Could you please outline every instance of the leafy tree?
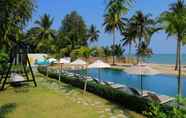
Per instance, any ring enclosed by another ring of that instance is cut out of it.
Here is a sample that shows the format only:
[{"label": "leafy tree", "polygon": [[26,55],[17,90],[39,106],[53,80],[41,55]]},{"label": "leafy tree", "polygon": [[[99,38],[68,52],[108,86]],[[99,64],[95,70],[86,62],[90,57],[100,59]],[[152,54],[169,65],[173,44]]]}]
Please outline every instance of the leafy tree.
[{"label": "leafy tree", "polygon": [[96,29],[96,26],[92,25],[91,24],[89,31],[88,29],[88,33],[89,41],[92,42],[97,42],[98,40],[100,31]]},{"label": "leafy tree", "polygon": [[59,47],[57,48],[61,49],[64,48],[64,50],[68,50],[68,53],[67,51],[66,56],[70,56],[69,55],[72,50],[80,48],[82,46],[87,46],[88,37],[87,32],[87,27],[82,17],[75,11],[74,11],[69,14],[66,15],[62,22],[61,27],[59,31],[58,45]]},{"label": "leafy tree", "polygon": [[40,19],[40,20],[35,21],[35,23],[37,26],[30,29],[27,34],[28,38],[28,40],[33,47],[34,47],[36,51],[43,52],[51,52],[53,47],[51,46],[53,46],[55,42],[54,42],[56,38],[55,34],[55,30],[51,28],[53,23],[53,18],[49,17],[51,16],[47,14],[44,14]]},{"label": "leafy tree", "polygon": [[[114,49],[114,54],[115,52],[116,57],[121,58],[122,57],[125,50],[123,48],[121,44],[116,44]],[[111,48],[113,48],[114,46],[112,44]]]},{"label": "leafy tree", "polygon": [[129,55],[128,59],[131,55],[131,48],[132,44],[136,44],[136,32],[137,34],[136,30],[135,30],[133,25],[135,25],[129,22],[131,21],[128,21],[126,25],[126,27],[124,31],[122,32],[122,36],[125,37],[121,40],[123,44],[123,46],[129,46],[129,50],[128,53],[129,51],[128,57]]},{"label": "leafy tree", "polygon": [[[135,31],[132,31],[136,34],[134,36],[136,37],[137,49],[139,49],[143,46],[141,46],[143,42],[144,43],[148,46],[150,44],[151,38],[154,33],[160,29],[156,26],[156,24],[155,20],[151,18],[151,14],[146,14],[148,15],[143,14],[143,12],[139,11],[137,11],[135,15],[134,14],[130,20],[131,26],[132,26],[131,28]],[[137,60],[138,60],[139,63],[139,56]]]},{"label": "leafy tree", "polygon": [[71,54],[71,56],[73,60],[78,58],[81,57],[85,58],[87,60],[91,55],[92,57],[93,51],[93,49],[86,47],[83,46],[78,49],[73,50]]},{"label": "leafy tree", "polygon": [[181,96],[181,46],[182,48],[181,44],[184,44],[186,39],[186,5],[184,4],[184,0],[178,0],[177,2],[170,5],[169,11],[167,11],[161,14],[160,19],[160,20],[162,23],[163,27],[169,36],[176,36],[177,38],[177,48],[176,55],[177,53],[176,60],[176,64],[175,68],[177,70],[178,68],[178,95]]},{"label": "leafy tree", "polygon": [[105,32],[107,32],[112,33],[113,37],[113,45],[112,43],[113,47],[114,45],[112,53],[113,59],[113,64],[115,64],[115,56],[114,52],[115,44],[116,40],[115,42],[115,34],[116,30],[118,30],[122,31],[122,30],[124,26],[124,24],[121,18],[122,17],[117,14],[115,14],[115,11],[111,11],[113,12],[110,12],[103,17],[105,17],[104,22],[104,24],[103,24],[105,27]]},{"label": "leafy tree", "polygon": [[153,54],[152,49],[148,48],[148,45],[144,42],[142,42],[140,46],[137,50],[136,56],[137,55],[141,60],[141,61],[145,61],[144,60],[145,57],[149,57]]},{"label": "leafy tree", "polygon": [[11,46],[10,39],[10,38],[15,40],[19,40],[19,36],[20,36],[24,27],[29,20],[32,16],[32,11],[34,10],[35,6],[33,0],[1,0],[0,3],[0,43],[4,45],[1,45],[0,47],[2,48],[6,48],[10,46]]},{"label": "leafy tree", "polygon": [[[134,0],[109,0],[107,5],[106,8],[106,13],[104,17],[105,18],[104,21],[105,31],[111,33],[112,33],[113,37],[113,50],[114,50],[115,47],[115,32],[118,30],[122,31],[124,29],[124,25],[125,25],[123,22],[123,18],[122,20],[123,15],[127,13],[128,12],[128,8],[133,1]],[[114,51],[113,52],[112,50],[113,62],[114,65],[115,63],[115,56]]]}]

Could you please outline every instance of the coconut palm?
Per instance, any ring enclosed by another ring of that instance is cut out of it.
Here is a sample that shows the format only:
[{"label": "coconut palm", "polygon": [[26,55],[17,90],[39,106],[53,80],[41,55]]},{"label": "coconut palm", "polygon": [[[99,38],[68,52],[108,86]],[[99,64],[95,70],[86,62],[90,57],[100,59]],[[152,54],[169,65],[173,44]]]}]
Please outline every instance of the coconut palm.
[{"label": "coconut palm", "polygon": [[123,33],[122,31],[122,34],[124,38],[121,40],[123,44],[123,46],[129,46],[129,52],[128,50],[129,55],[128,53],[129,58],[128,56],[129,59],[131,56],[131,48],[132,44],[136,44],[136,29],[132,27],[134,26],[131,25],[134,25],[129,22],[131,21],[128,21],[128,22],[124,31]]},{"label": "coconut palm", "polygon": [[89,41],[92,42],[97,42],[98,40],[100,31],[96,29],[96,26],[92,25],[91,24],[89,31],[88,29],[88,33]]},{"label": "coconut palm", "polygon": [[136,55],[140,58],[141,62],[143,62],[145,57],[149,57],[153,54],[152,49],[148,48],[148,45],[143,41],[142,41],[140,46],[137,50],[137,51]]},{"label": "coconut palm", "polygon": [[185,5],[183,0],[179,0],[175,3],[170,5],[169,11],[163,12],[161,15],[160,20],[164,28],[168,35],[169,36],[176,36],[177,40],[177,48],[176,55],[177,53],[176,60],[176,64],[175,68],[177,70],[178,68],[178,95],[181,96],[181,47],[182,47],[181,43],[184,43],[186,38],[186,5]]},{"label": "coconut palm", "polygon": [[[134,16],[133,15],[130,21],[131,23],[131,25],[136,34],[135,35],[136,39],[137,39],[136,41],[137,45],[137,49],[139,49],[141,47],[142,43],[142,42],[146,44],[147,45],[151,44],[150,43],[150,40],[152,36],[159,28],[156,29],[155,26],[156,28],[156,23],[154,19],[151,18],[151,14],[146,14],[148,15],[143,14],[143,12],[139,11],[138,10]],[[138,60],[139,63],[139,56],[137,60]]]},{"label": "coconut palm", "polygon": [[[117,30],[118,30],[122,31],[124,27],[124,22],[123,22],[121,17],[117,14],[116,15],[114,11],[112,12],[111,12],[105,15],[104,18],[105,18],[104,20],[104,24],[103,24],[105,27],[105,32],[107,32],[112,33],[113,37],[113,50],[114,50],[115,46],[115,41],[116,43],[115,38],[115,34]],[[113,55],[112,53],[113,59],[113,64],[115,64],[115,56],[114,51],[113,52],[112,50]]]},{"label": "coconut palm", "polygon": [[131,4],[132,0],[109,0],[109,1],[106,8],[106,15],[103,17],[105,18],[104,21],[105,31],[111,33],[112,33],[113,37],[113,49],[112,53],[113,59],[113,64],[115,64],[115,56],[114,52],[115,44],[115,32],[118,30],[122,31],[124,28],[124,23],[122,17],[122,16],[128,12],[128,7],[130,2]]},{"label": "coconut palm", "polygon": [[43,14],[45,15],[41,17],[40,20],[35,21],[35,23],[37,26],[38,27],[34,27],[29,30],[31,31],[28,31],[28,36],[29,38],[27,39],[31,38],[30,43],[31,41],[31,44],[35,45],[36,49],[37,50],[46,52],[50,51],[49,49],[53,48],[48,46],[52,46],[52,45],[54,42],[55,36],[55,32],[51,27],[53,23],[53,18],[52,18],[47,14]]}]

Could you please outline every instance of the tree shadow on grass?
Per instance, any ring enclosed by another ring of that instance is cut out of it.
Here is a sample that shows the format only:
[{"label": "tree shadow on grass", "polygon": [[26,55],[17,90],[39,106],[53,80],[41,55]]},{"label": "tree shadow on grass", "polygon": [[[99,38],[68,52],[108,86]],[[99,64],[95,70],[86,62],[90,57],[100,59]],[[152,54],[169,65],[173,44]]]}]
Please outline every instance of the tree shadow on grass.
[{"label": "tree shadow on grass", "polygon": [[20,86],[18,86],[14,87],[14,91],[17,93],[25,93],[29,92],[29,88],[32,86],[29,84],[25,84],[27,83],[23,84]]},{"label": "tree shadow on grass", "polygon": [[1,106],[0,107],[0,118],[6,118],[6,115],[11,112],[13,112],[13,109],[14,111],[16,107],[16,103],[7,103],[9,104],[5,104]]}]

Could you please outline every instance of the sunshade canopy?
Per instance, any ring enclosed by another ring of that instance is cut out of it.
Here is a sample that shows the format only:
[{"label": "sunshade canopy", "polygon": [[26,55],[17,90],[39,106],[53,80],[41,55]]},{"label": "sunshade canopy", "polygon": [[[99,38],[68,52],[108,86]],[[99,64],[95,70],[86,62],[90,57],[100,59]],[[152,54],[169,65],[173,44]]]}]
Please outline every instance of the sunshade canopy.
[{"label": "sunshade canopy", "polygon": [[84,60],[78,59],[70,63],[73,65],[86,65],[87,64]]},{"label": "sunshade canopy", "polygon": [[100,60],[98,60],[88,66],[88,68],[108,68],[112,67],[108,64]]},{"label": "sunshade canopy", "polygon": [[160,73],[156,70],[154,69],[153,69],[150,67],[146,65],[138,65],[130,67],[125,70],[123,70],[129,74],[134,75],[156,75]]}]

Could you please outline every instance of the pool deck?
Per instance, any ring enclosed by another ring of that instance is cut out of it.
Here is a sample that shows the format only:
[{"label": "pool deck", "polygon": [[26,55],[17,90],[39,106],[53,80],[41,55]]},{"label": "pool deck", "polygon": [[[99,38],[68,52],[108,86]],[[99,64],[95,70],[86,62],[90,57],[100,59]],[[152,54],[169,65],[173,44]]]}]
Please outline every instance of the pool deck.
[{"label": "pool deck", "polygon": [[[177,75],[178,73],[179,72],[174,70],[175,65],[165,64],[153,64],[149,63],[151,64],[147,64],[148,66],[154,69],[159,71],[161,73],[159,74],[173,75]],[[130,67],[130,64],[117,64],[116,66],[112,66],[112,68],[119,69],[123,69],[124,70],[129,67]],[[182,65],[182,76],[186,76],[186,65]]]}]

